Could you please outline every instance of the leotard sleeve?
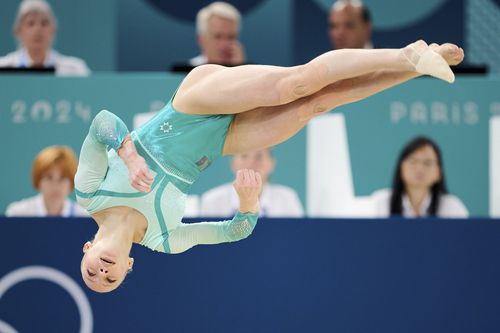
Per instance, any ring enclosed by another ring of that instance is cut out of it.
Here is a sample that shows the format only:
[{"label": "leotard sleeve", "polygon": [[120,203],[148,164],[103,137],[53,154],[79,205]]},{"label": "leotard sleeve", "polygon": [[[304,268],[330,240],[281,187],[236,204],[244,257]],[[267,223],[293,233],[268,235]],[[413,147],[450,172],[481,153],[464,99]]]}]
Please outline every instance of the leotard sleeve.
[{"label": "leotard sleeve", "polygon": [[170,233],[168,240],[171,253],[178,253],[183,252],[196,245],[203,244],[217,244],[227,242],[233,242],[241,240],[249,236],[256,225],[258,218],[258,214],[244,213],[237,213],[232,220],[216,222],[182,223]]},{"label": "leotard sleeve", "polygon": [[128,133],[127,127],[121,119],[109,111],[103,110],[97,114],[93,120],[88,133],[83,143],[79,158],[79,163],[75,180],[75,187],[77,196],[79,192],[89,193],[97,190],[105,176],[108,168],[108,158],[107,153],[108,147],[112,149],[118,150]]}]

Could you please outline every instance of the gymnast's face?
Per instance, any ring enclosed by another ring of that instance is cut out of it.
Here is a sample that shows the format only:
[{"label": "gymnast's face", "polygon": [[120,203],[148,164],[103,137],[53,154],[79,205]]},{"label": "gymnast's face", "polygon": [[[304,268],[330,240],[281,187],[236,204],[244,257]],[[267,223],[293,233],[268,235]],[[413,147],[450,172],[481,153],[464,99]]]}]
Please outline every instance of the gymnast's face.
[{"label": "gymnast's face", "polygon": [[83,280],[89,288],[97,292],[109,292],[117,288],[123,281],[128,271],[132,269],[133,263],[133,258],[128,257],[128,253],[122,254],[118,254],[114,251],[107,249],[98,242],[85,242],[83,249],[84,255],[81,264],[81,272]]},{"label": "gymnast's face", "polygon": [[273,171],[276,163],[269,149],[264,149],[257,151],[251,152],[235,155],[232,161],[232,168],[235,173],[239,170],[244,169],[251,169],[261,174],[263,184],[267,182],[270,175]]},{"label": "gymnast's face", "polygon": [[207,58],[209,63],[220,64],[233,64],[233,59],[236,55],[238,44],[238,23],[232,20],[216,16],[211,16],[208,21],[208,25],[206,33],[199,35],[198,40],[203,53]]},{"label": "gymnast's face", "polygon": [[439,166],[437,154],[429,144],[416,150],[407,157],[401,164],[401,175],[406,189],[426,189],[428,190],[441,179],[441,171]]},{"label": "gymnast's face", "polygon": [[33,12],[28,14],[24,17],[16,28],[15,33],[17,38],[28,51],[46,52],[51,48],[56,29],[52,17],[46,13]]}]

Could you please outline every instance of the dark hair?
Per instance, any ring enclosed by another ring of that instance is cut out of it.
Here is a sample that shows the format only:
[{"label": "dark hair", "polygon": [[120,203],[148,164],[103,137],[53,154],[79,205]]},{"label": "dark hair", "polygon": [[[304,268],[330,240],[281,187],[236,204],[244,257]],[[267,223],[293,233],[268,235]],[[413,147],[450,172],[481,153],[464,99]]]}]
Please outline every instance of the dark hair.
[{"label": "dark hair", "polygon": [[417,150],[425,146],[431,146],[437,155],[437,160],[441,175],[440,180],[433,185],[431,189],[431,202],[427,211],[428,216],[436,216],[440,201],[440,195],[449,193],[448,192],[445,181],[445,176],[444,176],[442,159],[440,150],[436,143],[429,138],[420,136],[422,137],[417,137],[412,140],[405,146],[400,154],[394,173],[393,179],[392,190],[390,201],[390,216],[402,216],[403,211],[402,200],[403,195],[406,190],[401,174],[401,166],[403,161],[410,155]]},{"label": "dark hair", "polygon": [[362,15],[362,19],[364,23],[371,23],[371,14],[368,8],[364,5],[361,6]]}]

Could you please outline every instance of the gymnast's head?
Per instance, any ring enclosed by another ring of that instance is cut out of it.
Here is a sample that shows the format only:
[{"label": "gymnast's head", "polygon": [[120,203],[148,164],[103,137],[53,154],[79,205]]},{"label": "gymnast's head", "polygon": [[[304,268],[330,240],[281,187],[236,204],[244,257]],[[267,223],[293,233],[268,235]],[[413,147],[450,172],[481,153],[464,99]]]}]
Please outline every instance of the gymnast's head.
[{"label": "gymnast's head", "polygon": [[81,263],[81,271],[82,277],[86,285],[94,291],[101,293],[110,292],[117,288],[124,280],[126,276],[132,269],[135,260],[129,256],[130,252],[130,247],[117,245],[112,239],[99,238],[97,235],[94,240],[86,242],[83,246],[83,257]]}]

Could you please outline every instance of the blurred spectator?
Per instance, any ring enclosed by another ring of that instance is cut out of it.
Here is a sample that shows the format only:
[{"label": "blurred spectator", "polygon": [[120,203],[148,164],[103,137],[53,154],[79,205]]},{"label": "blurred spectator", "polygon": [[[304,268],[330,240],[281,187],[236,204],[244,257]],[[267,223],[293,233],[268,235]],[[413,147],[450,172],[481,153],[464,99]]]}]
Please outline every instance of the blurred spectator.
[{"label": "blurred spectator", "polygon": [[240,65],[245,63],[245,55],[243,47],[239,40],[239,36],[241,16],[238,10],[230,4],[225,2],[214,2],[203,8],[198,12],[196,21],[197,37],[198,44],[201,50],[201,54],[189,60],[188,64],[176,64],[172,66],[172,70],[177,71],[184,69],[189,70],[197,66],[209,63],[230,66]]},{"label": "blurred spectator", "polygon": [[371,16],[368,10],[360,0],[337,0],[331,7],[329,18],[329,36],[333,49],[354,48],[374,48],[371,39],[372,31]]},{"label": "blurred spectator", "polygon": [[55,17],[49,4],[43,0],[23,0],[20,5],[17,14],[14,26],[14,33],[19,45],[19,49],[0,58],[0,67],[7,68],[54,68],[56,75],[66,75],[81,76],[88,75],[90,71],[84,61],[75,57],[64,56],[51,48],[55,37],[57,25]]},{"label": "blurred spectator", "polygon": [[[330,125],[340,127],[335,131],[331,132],[332,138],[338,143],[337,147],[338,151],[335,157],[336,162],[329,167],[321,166],[320,168],[332,176],[326,176],[333,178],[325,184],[333,184],[329,182],[334,179],[339,180],[334,186],[325,185],[325,193],[315,195],[320,200],[314,200],[313,204],[309,206],[309,214],[317,216],[342,218],[349,217],[373,217],[372,197],[368,196],[355,196],[352,186],[352,178],[351,171],[344,167],[350,164],[347,142],[347,130],[344,117],[341,113],[336,113],[335,117],[329,118]],[[328,18],[329,28],[329,36],[332,49],[342,49],[346,48],[355,49],[365,48],[369,49],[374,47],[371,41],[372,35],[372,29],[371,16],[367,7],[359,0],[337,0],[332,4]],[[318,185],[324,182],[323,176],[323,182],[318,180]],[[326,204],[320,204],[322,200]]]},{"label": "blurred spectator", "polygon": [[393,179],[392,189],[379,190],[373,194],[373,198],[377,217],[399,216],[410,217],[421,217],[430,216],[455,218],[468,217],[468,211],[462,202],[455,196],[448,194],[440,150],[436,144],[431,139],[423,137],[417,137],[406,145],[399,156]]},{"label": "blurred spectator", "polygon": [[51,146],[42,150],[36,157],[33,162],[32,169],[32,184],[40,193],[36,196],[12,203],[7,207],[6,216],[27,216],[34,217],[57,216],[65,217],[88,216],[87,212],[73,201],[67,198],[74,188],[74,178],[77,167],[77,160],[74,153],[69,147],[59,146]]},{"label": "blurred spectator", "polygon": [[[262,177],[263,187],[260,199],[260,215],[264,217],[304,217],[303,209],[297,194],[294,190],[288,187],[281,185],[269,183],[269,178],[275,167],[276,162],[269,148],[263,150],[236,155],[232,158],[231,165],[233,172],[245,168],[252,169],[260,173]],[[201,216],[212,217],[228,217],[234,215],[237,211],[239,207],[238,196],[231,183],[228,183],[212,189],[203,194],[201,201],[201,208],[200,212]]]}]

